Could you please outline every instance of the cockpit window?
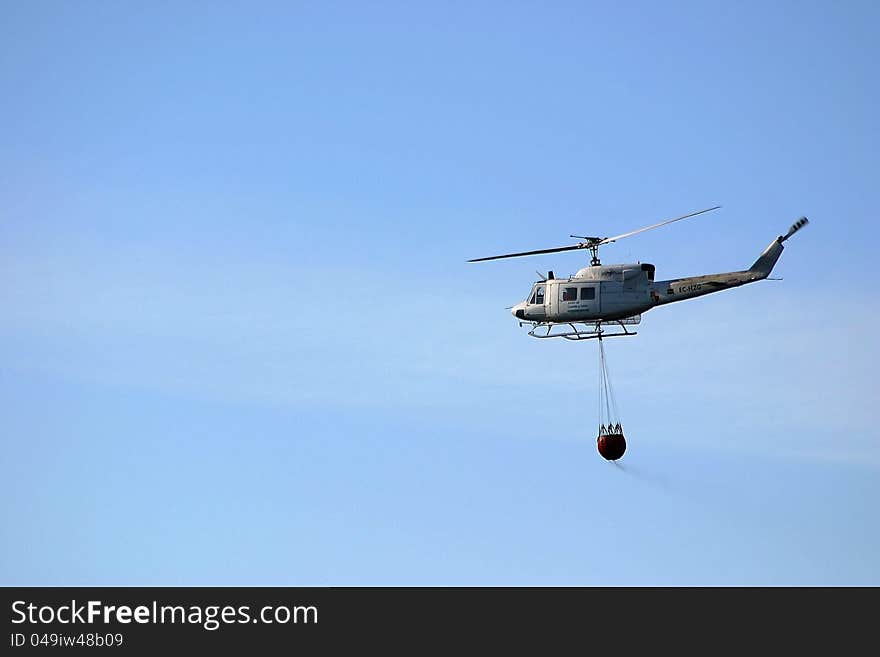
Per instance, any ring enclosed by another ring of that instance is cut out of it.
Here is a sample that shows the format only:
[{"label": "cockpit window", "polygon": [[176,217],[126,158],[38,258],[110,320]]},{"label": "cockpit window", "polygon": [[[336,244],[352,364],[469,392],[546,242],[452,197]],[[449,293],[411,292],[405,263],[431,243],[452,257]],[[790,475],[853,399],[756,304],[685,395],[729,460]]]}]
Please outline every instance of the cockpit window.
[{"label": "cockpit window", "polygon": [[562,302],[571,301],[577,301],[577,287],[565,287],[561,289],[561,293],[560,298]]},{"label": "cockpit window", "polygon": [[539,286],[535,288],[535,291],[530,301],[531,304],[544,305],[544,286]]}]

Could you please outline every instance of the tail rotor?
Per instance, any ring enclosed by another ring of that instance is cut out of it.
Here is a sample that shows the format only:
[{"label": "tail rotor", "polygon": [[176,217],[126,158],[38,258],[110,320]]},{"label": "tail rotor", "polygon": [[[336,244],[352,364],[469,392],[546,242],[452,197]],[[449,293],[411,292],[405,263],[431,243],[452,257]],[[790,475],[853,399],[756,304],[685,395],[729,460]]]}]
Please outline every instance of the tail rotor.
[{"label": "tail rotor", "polygon": [[788,232],[785,236],[781,237],[779,241],[780,243],[784,242],[809,223],[809,220],[804,216],[803,216],[795,222],[790,228]]}]

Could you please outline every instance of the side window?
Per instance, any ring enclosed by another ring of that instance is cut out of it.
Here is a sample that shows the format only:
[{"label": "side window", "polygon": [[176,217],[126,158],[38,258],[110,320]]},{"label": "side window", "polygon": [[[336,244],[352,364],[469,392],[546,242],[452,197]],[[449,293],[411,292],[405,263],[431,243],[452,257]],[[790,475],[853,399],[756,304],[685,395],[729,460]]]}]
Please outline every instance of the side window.
[{"label": "side window", "polygon": [[580,289],[580,300],[595,300],[595,287],[584,287]]},{"label": "side window", "polygon": [[538,286],[535,291],[530,301],[531,304],[544,305],[544,286]]},{"label": "side window", "polygon": [[561,293],[560,298],[562,302],[569,301],[577,301],[577,288],[573,287],[566,287],[561,289]]}]

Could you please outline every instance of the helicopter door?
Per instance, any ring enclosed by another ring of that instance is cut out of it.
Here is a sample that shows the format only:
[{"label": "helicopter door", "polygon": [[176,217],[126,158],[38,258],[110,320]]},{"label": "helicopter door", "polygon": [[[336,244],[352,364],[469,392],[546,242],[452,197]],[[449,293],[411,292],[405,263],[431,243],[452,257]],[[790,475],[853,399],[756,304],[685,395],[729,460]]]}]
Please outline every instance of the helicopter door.
[{"label": "helicopter door", "polygon": [[580,310],[597,314],[601,312],[600,295],[601,285],[597,282],[596,284],[583,286],[579,288],[578,292],[579,306]]},{"label": "helicopter door", "polygon": [[554,316],[564,319],[571,315],[580,312],[580,307],[578,297],[578,287],[573,284],[567,284],[563,282],[556,286],[558,291],[551,298],[552,307],[551,311]]}]

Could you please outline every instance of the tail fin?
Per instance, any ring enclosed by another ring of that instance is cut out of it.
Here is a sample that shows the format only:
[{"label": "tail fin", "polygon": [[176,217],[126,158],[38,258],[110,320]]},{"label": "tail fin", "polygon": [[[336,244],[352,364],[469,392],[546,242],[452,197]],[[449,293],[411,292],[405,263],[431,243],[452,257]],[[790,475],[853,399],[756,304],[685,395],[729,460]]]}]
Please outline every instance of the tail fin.
[{"label": "tail fin", "polygon": [[771,273],[773,268],[778,260],[784,248],[781,242],[781,238],[776,238],[765,250],[749,269],[750,272],[759,276],[764,279]]},{"label": "tail fin", "polygon": [[780,236],[774,240],[754,263],[748,270],[762,278],[766,278],[772,271],[784,248],[782,243],[788,239],[799,230],[809,223],[807,217],[800,217],[790,228],[788,232],[785,236]]}]

